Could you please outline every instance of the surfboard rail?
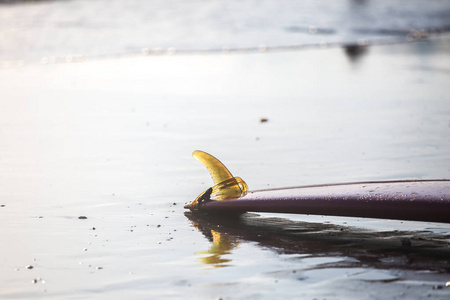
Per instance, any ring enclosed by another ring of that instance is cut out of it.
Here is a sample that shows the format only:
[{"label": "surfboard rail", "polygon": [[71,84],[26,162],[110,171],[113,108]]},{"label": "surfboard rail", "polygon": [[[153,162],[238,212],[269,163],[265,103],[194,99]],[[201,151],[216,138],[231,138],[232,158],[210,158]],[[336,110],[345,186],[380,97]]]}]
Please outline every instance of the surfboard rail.
[{"label": "surfboard rail", "polygon": [[[197,212],[206,213],[237,214],[247,212],[261,212],[284,213],[340,216],[422,221],[450,223],[450,180],[446,179],[436,180],[404,180],[357,182],[313,185],[250,191],[243,197],[228,201],[206,201],[198,207]],[[187,204],[186,208],[190,208]]]}]

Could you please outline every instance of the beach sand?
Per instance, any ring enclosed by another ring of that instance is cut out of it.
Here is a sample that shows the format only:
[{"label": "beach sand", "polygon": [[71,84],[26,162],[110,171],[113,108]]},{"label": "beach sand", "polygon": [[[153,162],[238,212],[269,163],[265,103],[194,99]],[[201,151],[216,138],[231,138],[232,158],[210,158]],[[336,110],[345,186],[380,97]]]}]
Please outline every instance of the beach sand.
[{"label": "beach sand", "polygon": [[[448,96],[448,41],[437,40],[403,45],[373,47],[355,63],[340,48],[264,54],[201,55],[142,57],[68,64],[38,65],[0,70],[1,128],[0,228],[3,244],[0,251],[2,288],[0,294],[4,298],[182,298],[253,298],[382,299],[396,297],[445,299],[450,293],[444,284],[449,280],[448,249],[441,257],[414,246],[423,239],[431,241],[424,249],[447,248],[450,227],[446,224],[306,216],[278,216],[281,220],[270,221],[254,236],[251,226],[243,226],[235,233],[219,226],[219,232],[229,240],[218,260],[204,264],[208,257],[215,257],[210,229],[204,223],[185,217],[183,206],[212,184],[208,173],[190,154],[200,148],[219,157],[235,175],[244,178],[252,189],[320,183],[407,178],[449,178],[450,134]],[[328,231],[338,232],[351,232],[351,242],[345,237],[330,240],[324,237]],[[374,238],[391,242],[375,251],[366,243]],[[312,234],[305,236],[300,228],[313,226]],[[250,219],[260,223],[265,219],[251,215]],[[411,238],[414,251],[407,247]]]},{"label": "beach sand", "polygon": [[450,73],[450,43],[447,36],[442,35],[414,42],[356,48],[328,47],[291,51],[156,55],[94,56],[79,63],[34,59],[24,64],[3,64],[0,70],[0,256],[1,299],[124,299],[398,299],[449,299],[450,292],[449,224],[319,216],[248,214],[237,220],[203,219],[185,213],[184,206],[213,184],[208,173],[190,154],[197,148],[218,157],[235,176],[240,176],[248,183],[250,190],[314,184],[378,180],[450,178],[450,98],[448,85]]}]

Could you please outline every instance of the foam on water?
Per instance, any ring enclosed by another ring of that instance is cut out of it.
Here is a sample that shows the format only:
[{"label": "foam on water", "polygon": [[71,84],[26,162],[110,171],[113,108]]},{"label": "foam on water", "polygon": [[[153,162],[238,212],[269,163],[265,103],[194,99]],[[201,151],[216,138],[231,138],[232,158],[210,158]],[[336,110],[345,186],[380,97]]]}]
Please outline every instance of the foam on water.
[{"label": "foam on water", "polygon": [[16,4],[0,5],[0,61],[20,64],[39,61],[44,63],[82,61],[90,57],[102,58],[133,54],[175,53],[189,51],[201,51],[214,52],[233,49],[264,51],[268,49],[295,45],[301,48],[310,45],[325,46],[339,44],[368,44],[381,40],[385,42],[426,37],[430,34],[447,32],[450,27],[450,8],[446,1],[435,0],[425,1],[369,1],[361,0],[319,1],[285,1],[281,4],[277,1],[161,1],[105,1],[78,0],[74,1],[37,1],[33,2],[11,1]]}]

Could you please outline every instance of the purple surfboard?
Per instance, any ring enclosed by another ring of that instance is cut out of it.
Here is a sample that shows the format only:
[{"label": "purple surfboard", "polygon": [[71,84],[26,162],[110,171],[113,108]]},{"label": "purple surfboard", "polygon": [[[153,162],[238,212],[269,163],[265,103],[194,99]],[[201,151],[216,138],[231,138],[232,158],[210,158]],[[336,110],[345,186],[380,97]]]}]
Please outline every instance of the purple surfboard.
[{"label": "purple surfboard", "polygon": [[406,181],[389,181],[367,182],[318,185],[251,191],[245,196],[236,200],[224,201],[209,201],[202,203],[199,207],[198,212],[217,213],[227,213],[232,214],[248,212],[263,212],[286,213],[361,217],[406,220],[450,223],[450,180],[408,180]]}]

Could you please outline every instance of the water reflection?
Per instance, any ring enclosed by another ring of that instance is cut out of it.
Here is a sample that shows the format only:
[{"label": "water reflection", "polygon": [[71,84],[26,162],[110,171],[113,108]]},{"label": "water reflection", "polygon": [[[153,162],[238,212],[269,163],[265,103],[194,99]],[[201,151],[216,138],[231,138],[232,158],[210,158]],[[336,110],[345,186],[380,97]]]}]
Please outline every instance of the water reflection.
[{"label": "water reflection", "polygon": [[210,228],[211,227],[205,225],[202,221],[196,221],[195,219],[191,219],[193,226],[203,234],[212,244],[210,248],[206,251],[196,252],[195,254],[200,256],[199,260],[201,263],[214,268],[229,266],[228,262],[231,262],[231,259],[222,257],[225,255],[230,254],[232,249],[236,248],[238,244],[236,238]]},{"label": "water reflection", "polygon": [[[301,222],[278,218],[261,217],[256,214],[246,214],[240,217],[197,215],[188,212],[184,215],[190,219],[194,226],[212,242],[211,248],[204,252],[198,252],[199,255],[209,255],[200,259],[200,263],[215,267],[229,266],[233,262],[232,250],[241,242],[256,242],[261,248],[274,250],[280,254],[302,254],[302,257],[333,257],[340,256],[349,258],[345,267],[384,268],[404,270],[429,270],[446,273],[450,272],[450,251],[446,234],[436,233],[428,230],[414,231],[377,231],[331,224]],[[326,267],[344,267],[341,265],[333,265],[327,264]],[[229,255],[226,259],[223,255]]]},{"label": "water reflection", "polygon": [[231,262],[231,259],[222,257],[225,255],[231,254],[231,250],[237,247],[237,243],[234,237],[228,235],[217,231],[203,228],[198,223],[194,222],[193,225],[207,237],[212,243],[210,249],[206,251],[196,252],[196,256],[197,255],[201,256],[199,260],[201,263],[214,268],[225,267],[229,266],[228,262]]}]

